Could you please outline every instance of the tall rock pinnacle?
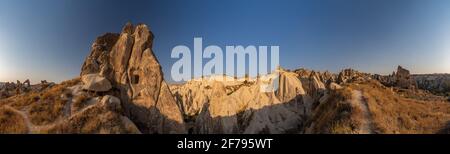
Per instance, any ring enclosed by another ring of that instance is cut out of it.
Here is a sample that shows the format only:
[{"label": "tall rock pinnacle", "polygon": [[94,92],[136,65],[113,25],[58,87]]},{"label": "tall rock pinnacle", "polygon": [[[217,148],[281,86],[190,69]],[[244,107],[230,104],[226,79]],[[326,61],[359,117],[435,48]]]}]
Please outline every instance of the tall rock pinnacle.
[{"label": "tall rock pinnacle", "polygon": [[140,24],[134,27],[131,23],[127,23],[122,30],[121,34],[108,33],[97,38],[93,44],[91,54],[86,58],[81,71],[81,75],[94,74],[98,74],[108,79],[114,87],[116,93],[123,103],[125,113],[139,128],[144,133],[185,133],[184,124],[181,112],[174,99],[166,83],[163,78],[161,67],[152,50],[153,35],[146,24]]}]

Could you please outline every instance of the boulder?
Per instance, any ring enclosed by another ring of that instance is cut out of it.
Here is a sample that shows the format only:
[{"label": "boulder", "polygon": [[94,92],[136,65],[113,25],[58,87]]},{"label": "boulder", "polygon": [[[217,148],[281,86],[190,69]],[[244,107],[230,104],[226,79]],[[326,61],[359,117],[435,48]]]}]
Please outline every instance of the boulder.
[{"label": "boulder", "polygon": [[102,106],[103,106],[107,109],[113,111],[120,112],[122,108],[121,109],[121,104],[120,99],[114,96],[108,95],[107,95],[103,97],[100,102]]},{"label": "boulder", "polygon": [[84,75],[81,77],[83,84],[84,82],[83,89],[86,90],[98,92],[104,92],[109,91],[112,87],[112,86],[109,80],[97,74],[86,74],[88,75]]}]

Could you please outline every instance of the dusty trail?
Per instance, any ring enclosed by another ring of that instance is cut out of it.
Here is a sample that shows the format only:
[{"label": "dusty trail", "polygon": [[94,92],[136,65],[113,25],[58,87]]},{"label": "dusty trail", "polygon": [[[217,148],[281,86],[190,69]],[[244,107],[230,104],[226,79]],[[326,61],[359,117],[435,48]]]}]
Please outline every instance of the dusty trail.
[{"label": "dusty trail", "polygon": [[63,108],[63,116],[66,118],[71,116],[71,112],[72,98],[69,98],[69,99],[65,104]]},{"label": "dusty trail", "polygon": [[356,103],[357,106],[359,106],[363,113],[363,120],[360,129],[359,133],[364,134],[372,134],[374,133],[373,129],[373,125],[372,116],[369,110],[368,104],[364,99],[361,91],[359,90],[354,90],[353,93],[353,102]]},{"label": "dusty trail", "polygon": [[13,111],[14,112],[15,112],[21,116],[23,117],[24,121],[28,131],[28,134],[31,134],[33,126],[33,125],[30,120],[27,114],[23,111],[18,110],[8,105],[5,105],[4,107]]}]

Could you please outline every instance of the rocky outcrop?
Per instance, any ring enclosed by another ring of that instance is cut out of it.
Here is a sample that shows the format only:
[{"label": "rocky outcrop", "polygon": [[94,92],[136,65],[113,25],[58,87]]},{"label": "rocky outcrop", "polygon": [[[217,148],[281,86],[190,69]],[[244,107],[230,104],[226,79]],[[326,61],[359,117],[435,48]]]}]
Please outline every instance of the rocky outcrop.
[{"label": "rocky outcrop", "polygon": [[[242,133],[246,134],[267,133],[286,133],[292,131],[294,132],[299,130],[299,127],[302,123],[304,114],[301,103],[303,103],[301,96],[304,92],[301,86],[292,83],[300,83],[294,74],[288,74],[280,73],[279,87],[278,91],[268,92],[261,92],[261,84],[257,82],[255,84],[244,86],[233,93],[229,95],[224,95],[223,91],[215,91],[217,97],[213,97],[203,108],[195,122],[194,132],[199,133]],[[272,83],[278,81],[273,79]]]},{"label": "rocky outcrop", "polygon": [[450,96],[450,74],[423,74],[421,75],[413,75],[411,76],[417,84],[418,88],[422,89],[427,90],[434,93],[439,95]]},{"label": "rocky outcrop", "polygon": [[142,24],[135,26],[129,23],[122,29],[121,34],[108,33],[96,39],[92,46],[92,50],[82,67],[81,76],[92,74],[98,74],[110,81],[113,88],[112,93],[116,93],[122,102],[122,106],[126,114],[140,129],[144,133],[185,133],[182,115],[163,77],[160,65],[152,51],[153,35],[146,25]]},{"label": "rocky outcrop", "polygon": [[31,85],[31,83],[29,79],[28,79],[23,82],[23,83],[18,80],[15,82],[6,82],[0,83],[0,99],[5,98],[11,97],[11,96],[23,94],[31,92],[39,92],[45,90],[45,89],[55,85],[55,83],[51,82],[45,84],[41,84]]},{"label": "rocky outcrop", "polygon": [[395,86],[402,88],[408,89],[412,89],[415,88],[415,82],[410,75],[410,74],[409,70],[407,70],[400,66],[398,66],[397,71],[394,75],[393,73],[393,75],[395,79]]},{"label": "rocky outcrop", "polygon": [[294,73],[298,74],[299,78],[309,78],[313,73],[315,77],[316,76],[317,79],[323,83],[325,83],[329,81],[335,82],[338,76],[332,73],[327,71],[323,72],[309,70],[304,68],[300,68],[293,71]]},{"label": "rocky outcrop", "polygon": [[[299,95],[305,95],[306,91],[304,90],[303,85],[299,79],[297,74],[289,72],[282,72],[279,77],[279,82],[278,86],[279,86],[278,90],[276,91],[276,95],[279,100],[283,102],[288,102],[290,101]],[[312,87],[317,86],[318,89],[320,85],[324,85],[319,83],[316,78],[316,80],[315,85]]]},{"label": "rocky outcrop", "polygon": [[368,81],[369,80],[372,78],[370,74],[366,73],[364,73],[351,69],[343,69],[338,75],[337,80],[336,82],[340,84],[352,82],[364,81]]},{"label": "rocky outcrop", "polygon": [[378,75],[379,74],[372,75],[373,78],[381,83],[386,86],[395,87],[404,89],[408,89],[415,90],[417,87],[416,80],[415,82],[412,76],[411,77],[410,71],[398,65],[396,73],[395,71],[390,75],[386,76]]}]

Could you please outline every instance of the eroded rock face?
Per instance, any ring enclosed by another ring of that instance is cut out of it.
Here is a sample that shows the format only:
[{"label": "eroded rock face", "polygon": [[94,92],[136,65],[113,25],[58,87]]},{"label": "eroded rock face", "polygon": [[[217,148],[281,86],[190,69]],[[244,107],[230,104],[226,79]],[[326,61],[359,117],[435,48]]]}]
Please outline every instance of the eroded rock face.
[{"label": "eroded rock face", "polygon": [[152,51],[153,35],[145,24],[134,26],[128,23],[123,29],[121,34],[117,34],[109,33],[97,38],[92,47],[91,53],[86,59],[81,71],[81,76],[88,74],[98,74],[109,80],[121,101],[124,110],[127,116],[140,128],[143,133],[185,133],[182,115],[163,77],[160,65]]},{"label": "eroded rock face", "polygon": [[[313,89],[318,89],[325,88],[322,83],[318,78],[313,82],[304,83],[299,79],[299,75],[293,72],[279,70],[277,74],[270,74],[266,76],[262,76],[258,79],[249,81],[242,81],[238,79],[234,82],[213,81],[206,79],[201,80],[197,79],[190,81],[183,85],[174,85],[172,88],[174,93],[185,112],[189,118],[188,126],[191,133],[208,134],[227,133],[241,133],[248,134],[271,133],[275,134],[284,133],[299,133],[303,124],[311,114],[311,108],[315,98],[309,94],[306,88]],[[261,91],[261,88],[274,88],[276,84],[279,88],[274,91]],[[313,91],[315,96],[319,91]],[[264,86],[269,83],[269,87]],[[231,91],[226,89],[234,89]]]},{"label": "eroded rock face", "polygon": [[279,78],[279,88],[276,93],[280,101],[287,102],[292,101],[290,100],[295,99],[296,96],[301,95],[305,95],[306,93],[301,82],[298,78],[297,74],[289,72],[283,72],[283,73]]}]

